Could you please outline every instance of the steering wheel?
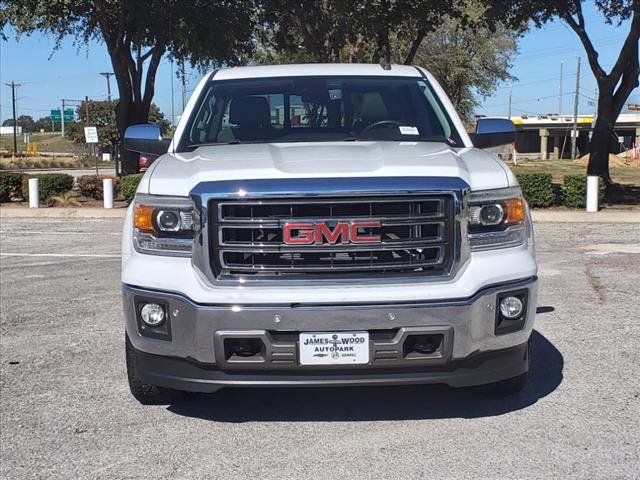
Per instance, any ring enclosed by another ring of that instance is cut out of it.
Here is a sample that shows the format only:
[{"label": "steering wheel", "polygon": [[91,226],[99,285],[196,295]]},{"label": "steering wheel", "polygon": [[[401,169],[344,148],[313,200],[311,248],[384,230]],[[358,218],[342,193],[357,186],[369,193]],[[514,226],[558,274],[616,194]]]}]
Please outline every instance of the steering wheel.
[{"label": "steering wheel", "polygon": [[399,127],[401,124],[401,122],[393,120],[381,120],[383,121],[378,121],[364,128],[359,134],[359,136],[360,136],[369,131],[375,128],[377,128],[383,125],[394,125]]}]

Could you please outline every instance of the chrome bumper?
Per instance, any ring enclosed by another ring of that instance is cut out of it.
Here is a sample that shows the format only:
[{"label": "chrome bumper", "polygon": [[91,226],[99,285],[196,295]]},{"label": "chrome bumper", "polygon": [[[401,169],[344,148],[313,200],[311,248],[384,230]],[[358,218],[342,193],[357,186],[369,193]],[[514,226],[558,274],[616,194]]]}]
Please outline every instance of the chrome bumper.
[{"label": "chrome bumper", "polygon": [[[297,360],[297,333],[302,332],[333,331],[372,331],[371,340],[370,363],[358,368],[365,369],[442,365],[480,353],[506,349],[526,343],[532,330],[536,307],[537,279],[533,277],[485,288],[469,298],[421,303],[348,304],[332,305],[321,304],[257,305],[208,305],[196,304],[180,294],[153,291],[127,285],[122,286],[127,335],[136,351],[154,355],[184,359],[226,370],[318,371],[318,367],[300,366]],[[496,296],[506,291],[527,291],[527,311],[521,327],[508,334],[496,335]],[[170,338],[154,338],[141,331],[135,308],[142,301],[156,301],[165,304],[169,313]],[[241,336],[259,337],[266,346],[266,354],[259,362],[234,362],[226,359],[223,350],[224,339]],[[443,340],[439,349],[434,355],[418,359],[403,356],[402,345],[407,336],[418,333],[442,335]],[[338,369],[342,367],[326,367],[322,370]]]}]

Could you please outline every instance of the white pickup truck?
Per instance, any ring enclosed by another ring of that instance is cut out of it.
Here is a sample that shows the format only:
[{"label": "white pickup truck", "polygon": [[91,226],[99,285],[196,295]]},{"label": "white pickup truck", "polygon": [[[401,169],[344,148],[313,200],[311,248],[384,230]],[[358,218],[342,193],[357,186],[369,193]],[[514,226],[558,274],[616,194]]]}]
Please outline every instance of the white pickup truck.
[{"label": "white pickup truck", "polygon": [[125,148],[143,154],[160,155],[143,177],[124,223],[122,273],[128,378],[132,394],[142,403],[168,402],[184,391],[212,392],[225,387],[348,386],[442,383],[455,387],[487,385],[491,391],[509,395],[524,388],[531,361],[531,334],[536,311],[537,271],[530,215],[515,176],[496,156],[478,149],[513,142],[514,126],[505,119],[479,119],[475,133],[469,136],[443,90],[429,73],[418,66],[337,64],[245,67],[216,70],[202,79],[190,99],[172,140],[163,140],[156,125],[134,125],[125,132]]}]

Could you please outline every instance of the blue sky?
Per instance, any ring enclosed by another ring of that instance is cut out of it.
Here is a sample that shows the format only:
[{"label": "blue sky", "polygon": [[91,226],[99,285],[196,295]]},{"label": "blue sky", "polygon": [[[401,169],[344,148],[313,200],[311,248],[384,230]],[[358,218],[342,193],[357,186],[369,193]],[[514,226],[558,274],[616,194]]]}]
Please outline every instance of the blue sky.
[{"label": "blue sky", "polygon": [[[11,116],[10,89],[3,84],[13,80],[23,85],[18,89],[18,114],[27,114],[37,118],[48,115],[51,108],[59,108],[62,99],[82,99],[85,95],[93,99],[106,99],[106,79],[98,74],[112,70],[105,46],[94,41],[87,45],[74,45],[72,38],[65,40],[58,51],[53,51],[55,39],[39,34],[18,39],[8,30],[9,42],[0,42],[0,74],[1,86],[0,121]],[[565,24],[553,22],[540,29],[532,29],[519,41],[519,52],[511,72],[518,80],[513,83],[512,104],[512,115],[557,112],[560,77],[560,64],[564,61],[563,102],[563,114],[572,113],[576,76],[576,57],[581,55],[580,113],[593,113],[595,109],[596,84],[577,36]],[[601,65],[608,71],[614,63],[628,30],[628,23],[619,27],[608,25],[590,3],[585,3],[587,30],[600,54]],[[173,82],[173,112],[177,117],[182,109],[181,85],[171,72],[171,62],[164,58],[158,71],[155,101],[168,118],[172,114],[172,78]],[[487,115],[507,115],[509,84],[502,84],[493,96],[484,100],[476,113]],[[187,91],[193,89],[200,76],[199,72],[187,71]],[[640,90],[636,88],[629,101],[640,104]],[[112,93],[117,97],[117,87],[112,76],[111,83]]]}]

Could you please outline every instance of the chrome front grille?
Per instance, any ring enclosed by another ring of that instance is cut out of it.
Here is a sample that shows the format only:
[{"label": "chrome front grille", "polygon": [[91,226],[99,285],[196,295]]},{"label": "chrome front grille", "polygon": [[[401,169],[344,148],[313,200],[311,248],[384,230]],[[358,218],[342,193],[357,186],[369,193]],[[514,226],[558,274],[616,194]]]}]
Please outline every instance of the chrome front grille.
[{"label": "chrome front grille", "polygon": [[[359,276],[366,277],[385,274],[442,276],[450,273],[455,254],[454,196],[450,194],[412,195],[313,197],[210,200],[208,207],[211,270],[217,278],[243,277],[280,278]],[[324,225],[331,231],[336,231],[338,224],[372,222],[377,226],[357,227],[357,234],[365,236],[380,236],[379,241],[363,243],[346,243],[344,237],[335,238],[333,243],[325,238],[308,245],[285,244],[283,231],[286,224]]]}]

